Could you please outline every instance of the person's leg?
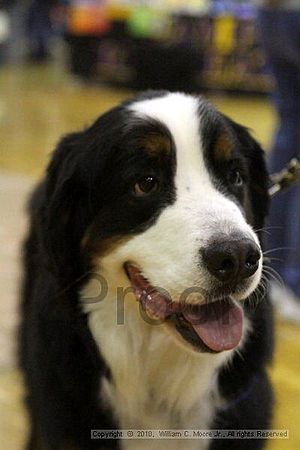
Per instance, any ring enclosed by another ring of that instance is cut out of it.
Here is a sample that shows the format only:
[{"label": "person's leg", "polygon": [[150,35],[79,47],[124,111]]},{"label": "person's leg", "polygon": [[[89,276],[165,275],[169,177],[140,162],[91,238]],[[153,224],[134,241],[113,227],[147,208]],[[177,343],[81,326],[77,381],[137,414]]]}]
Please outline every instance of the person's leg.
[{"label": "person's leg", "polygon": [[[259,16],[259,23],[268,62],[275,78],[277,86],[275,96],[279,119],[279,127],[275,137],[273,147],[269,159],[269,168],[271,173],[279,171],[294,157],[299,156],[300,152],[300,25],[300,13],[296,14],[277,11],[263,10]],[[300,296],[300,187],[295,187],[287,192],[280,194],[272,200],[269,221],[268,257],[272,258],[269,264],[276,270],[286,283],[296,294]]]},{"label": "person's leg", "polygon": [[[290,190],[291,196],[289,214],[289,222],[286,231],[286,239],[289,244],[290,249],[287,260],[284,276],[285,281],[300,300],[300,181],[294,188]],[[300,160],[300,64],[299,62],[298,73],[298,83],[296,96],[298,99],[298,137],[295,142],[296,146],[296,157]],[[297,48],[299,56],[300,58],[300,11],[294,15],[295,44]]]},{"label": "person's leg", "polygon": [[[299,75],[297,69],[293,66],[274,62],[272,66],[274,75],[276,77],[277,87],[276,103],[279,115],[279,126],[274,141],[272,150],[269,156],[268,164],[270,173],[274,173],[279,171],[293,158],[297,156],[300,146],[300,90]],[[270,252],[269,256],[275,258],[272,262],[271,266],[284,278],[285,267],[288,262],[290,255],[291,247],[295,245],[296,235],[300,241],[300,221],[298,225],[298,230],[293,232],[294,236],[291,235],[291,223],[295,229],[296,225],[292,218],[294,211],[296,190],[293,188],[283,193],[280,193],[272,200],[268,222],[269,231],[267,242],[268,249]]]},{"label": "person's leg", "polygon": [[300,184],[298,183],[290,192],[289,218],[286,230],[286,241],[290,249],[288,253],[286,263],[283,270],[283,279],[294,293],[300,300]]},{"label": "person's leg", "polygon": [[[274,258],[267,263],[279,274],[285,285],[271,284],[271,297],[282,318],[300,324],[300,183],[281,194],[272,199],[268,224],[269,228],[268,248],[270,252],[267,256]],[[278,171],[293,157],[300,157],[300,71],[288,65],[285,74],[282,66],[276,78],[278,83],[278,109],[280,116],[280,124],[269,160],[271,172]],[[284,94],[288,95],[289,88],[293,92],[292,101],[288,101],[289,96],[284,98]],[[286,91],[286,83],[290,84]]]},{"label": "person's leg", "polygon": [[50,15],[50,10],[48,5],[37,1],[33,1],[29,8],[28,15],[28,34],[30,50],[32,59],[37,61],[43,60],[48,56],[49,50],[49,44],[51,37],[52,32],[51,28]]}]

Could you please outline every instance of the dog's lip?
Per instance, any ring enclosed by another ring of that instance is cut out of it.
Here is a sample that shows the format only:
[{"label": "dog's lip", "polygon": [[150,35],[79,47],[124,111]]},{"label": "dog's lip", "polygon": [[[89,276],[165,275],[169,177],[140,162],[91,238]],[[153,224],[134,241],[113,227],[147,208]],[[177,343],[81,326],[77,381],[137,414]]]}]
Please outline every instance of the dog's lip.
[{"label": "dog's lip", "polygon": [[222,300],[218,299],[205,305],[192,305],[185,303],[174,302],[166,292],[153,287],[147,279],[143,276],[140,268],[135,265],[127,262],[124,267],[135,293],[143,308],[150,316],[160,320],[170,319],[170,321],[176,323],[176,328],[185,339],[191,341],[191,339],[187,339],[187,333],[185,328],[189,327],[189,335],[193,334],[193,345],[203,344],[214,352],[218,352],[235,348],[239,343],[242,337],[243,321],[243,311],[240,305],[233,301],[228,297]]},{"label": "dog's lip", "polygon": [[167,295],[167,292],[160,292],[158,287],[154,288],[147,279],[143,276],[140,268],[135,265],[130,263],[125,263],[124,268],[133,288],[138,299],[146,311],[153,317],[162,320],[164,320],[172,314],[178,312],[180,307],[179,303],[172,302],[172,298]]}]

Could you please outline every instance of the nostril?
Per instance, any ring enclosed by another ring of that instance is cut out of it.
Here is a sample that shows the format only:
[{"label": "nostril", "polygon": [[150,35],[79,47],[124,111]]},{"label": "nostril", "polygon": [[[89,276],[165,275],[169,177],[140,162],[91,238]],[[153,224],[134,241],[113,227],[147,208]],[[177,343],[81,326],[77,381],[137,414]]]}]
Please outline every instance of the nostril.
[{"label": "nostril", "polygon": [[254,270],[255,271],[257,270],[259,263],[260,257],[260,253],[257,248],[253,250],[251,250],[248,254],[245,261],[245,268],[250,272]]},{"label": "nostril", "polygon": [[246,269],[251,269],[257,266],[258,264],[257,262],[255,263],[247,261],[246,261],[245,265]]},{"label": "nostril", "polygon": [[233,254],[228,246],[220,244],[211,246],[202,253],[204,262],[207,268],[215,277],[221,281],[229,281],[234,278],[238,270],[238,261],[234,254]]},{"label": "nostril", "polygon": [[248,257],[245,263],[246,267],[249,267],[250,268],[258,264],[258,258],[255,256],[252,255]]},{"label": "nostril", "polygon": [[233,281],[236,283],[253,275],[258,270],[259,262],[261,256],[259,247],[254,242],[247,239],[238,240],[216,241],[205,249],[202,249],[202,255],[203,261],[210,273],[216,277],[220,281],[230,283]]},{"label": "nostril", "polygon": [[261,256],[260,251],[256,244],[251,242],[252,243],[248,243],[248,248],[245,249],[247,250],[243,259],[242,257],[243,264],[241,265],[240,272],[240,278],[243,279],[248,278],[255,274],[255,273],[258,269],[259,265],[259,261]]}]

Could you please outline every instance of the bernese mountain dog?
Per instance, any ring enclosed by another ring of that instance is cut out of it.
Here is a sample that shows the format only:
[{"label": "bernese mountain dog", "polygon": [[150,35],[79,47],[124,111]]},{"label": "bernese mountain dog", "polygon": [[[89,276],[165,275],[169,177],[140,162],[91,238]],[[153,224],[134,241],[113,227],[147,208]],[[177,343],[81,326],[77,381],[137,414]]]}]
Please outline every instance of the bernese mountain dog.
[{"label": "bernese mountain dog", "polygon": [[266,367],[271,358],[273,337],[272,312],[266,293],[261,236],[268,207],[268,179],[262,150],[246,129],[219,112],[202,97],[164,91],[146,93],[127,101],[105,113],[86,129],[64,136],[55,150],[45,176],[33,194],[30,203],[31,225],[24,249],[24,275],[20,333],[20,364],[24,375],[30,423],[29,449],[62,450],[66,449],[177,450],[261,449],[265,442],[260,439],[217,439],[217,434],[204,439],[93,439],[92,430],[248,430],[265,429],[270,426],[273,398]]}]

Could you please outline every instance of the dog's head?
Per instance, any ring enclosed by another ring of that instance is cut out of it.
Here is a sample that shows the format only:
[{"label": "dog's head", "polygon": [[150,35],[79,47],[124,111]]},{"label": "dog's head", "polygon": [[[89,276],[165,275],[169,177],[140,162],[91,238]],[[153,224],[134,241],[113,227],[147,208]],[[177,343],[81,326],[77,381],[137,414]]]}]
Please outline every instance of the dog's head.
[{"label": "dog's head", "polygon": [[154,92],[129,101],[103,115],[90,127],[82,132],[67,136],[60,144],[49,167],[46,188],[46,204],[44,214],[47,225],[45,244],[61,274],[84,267],[95,268],[108,283],[108,300],[117,295],[117,289],[129,284],[148,315],[164,321],[164,326],[187,346],[217,352],[235,348],[241,339],[243,328],[243,312],[241,304],[258,286],[262,271],[262,253],[256,230],[262,227],[268,204],[267,179],[262,150],[245,129],[218,112],[202,98],[178,93]]}]

